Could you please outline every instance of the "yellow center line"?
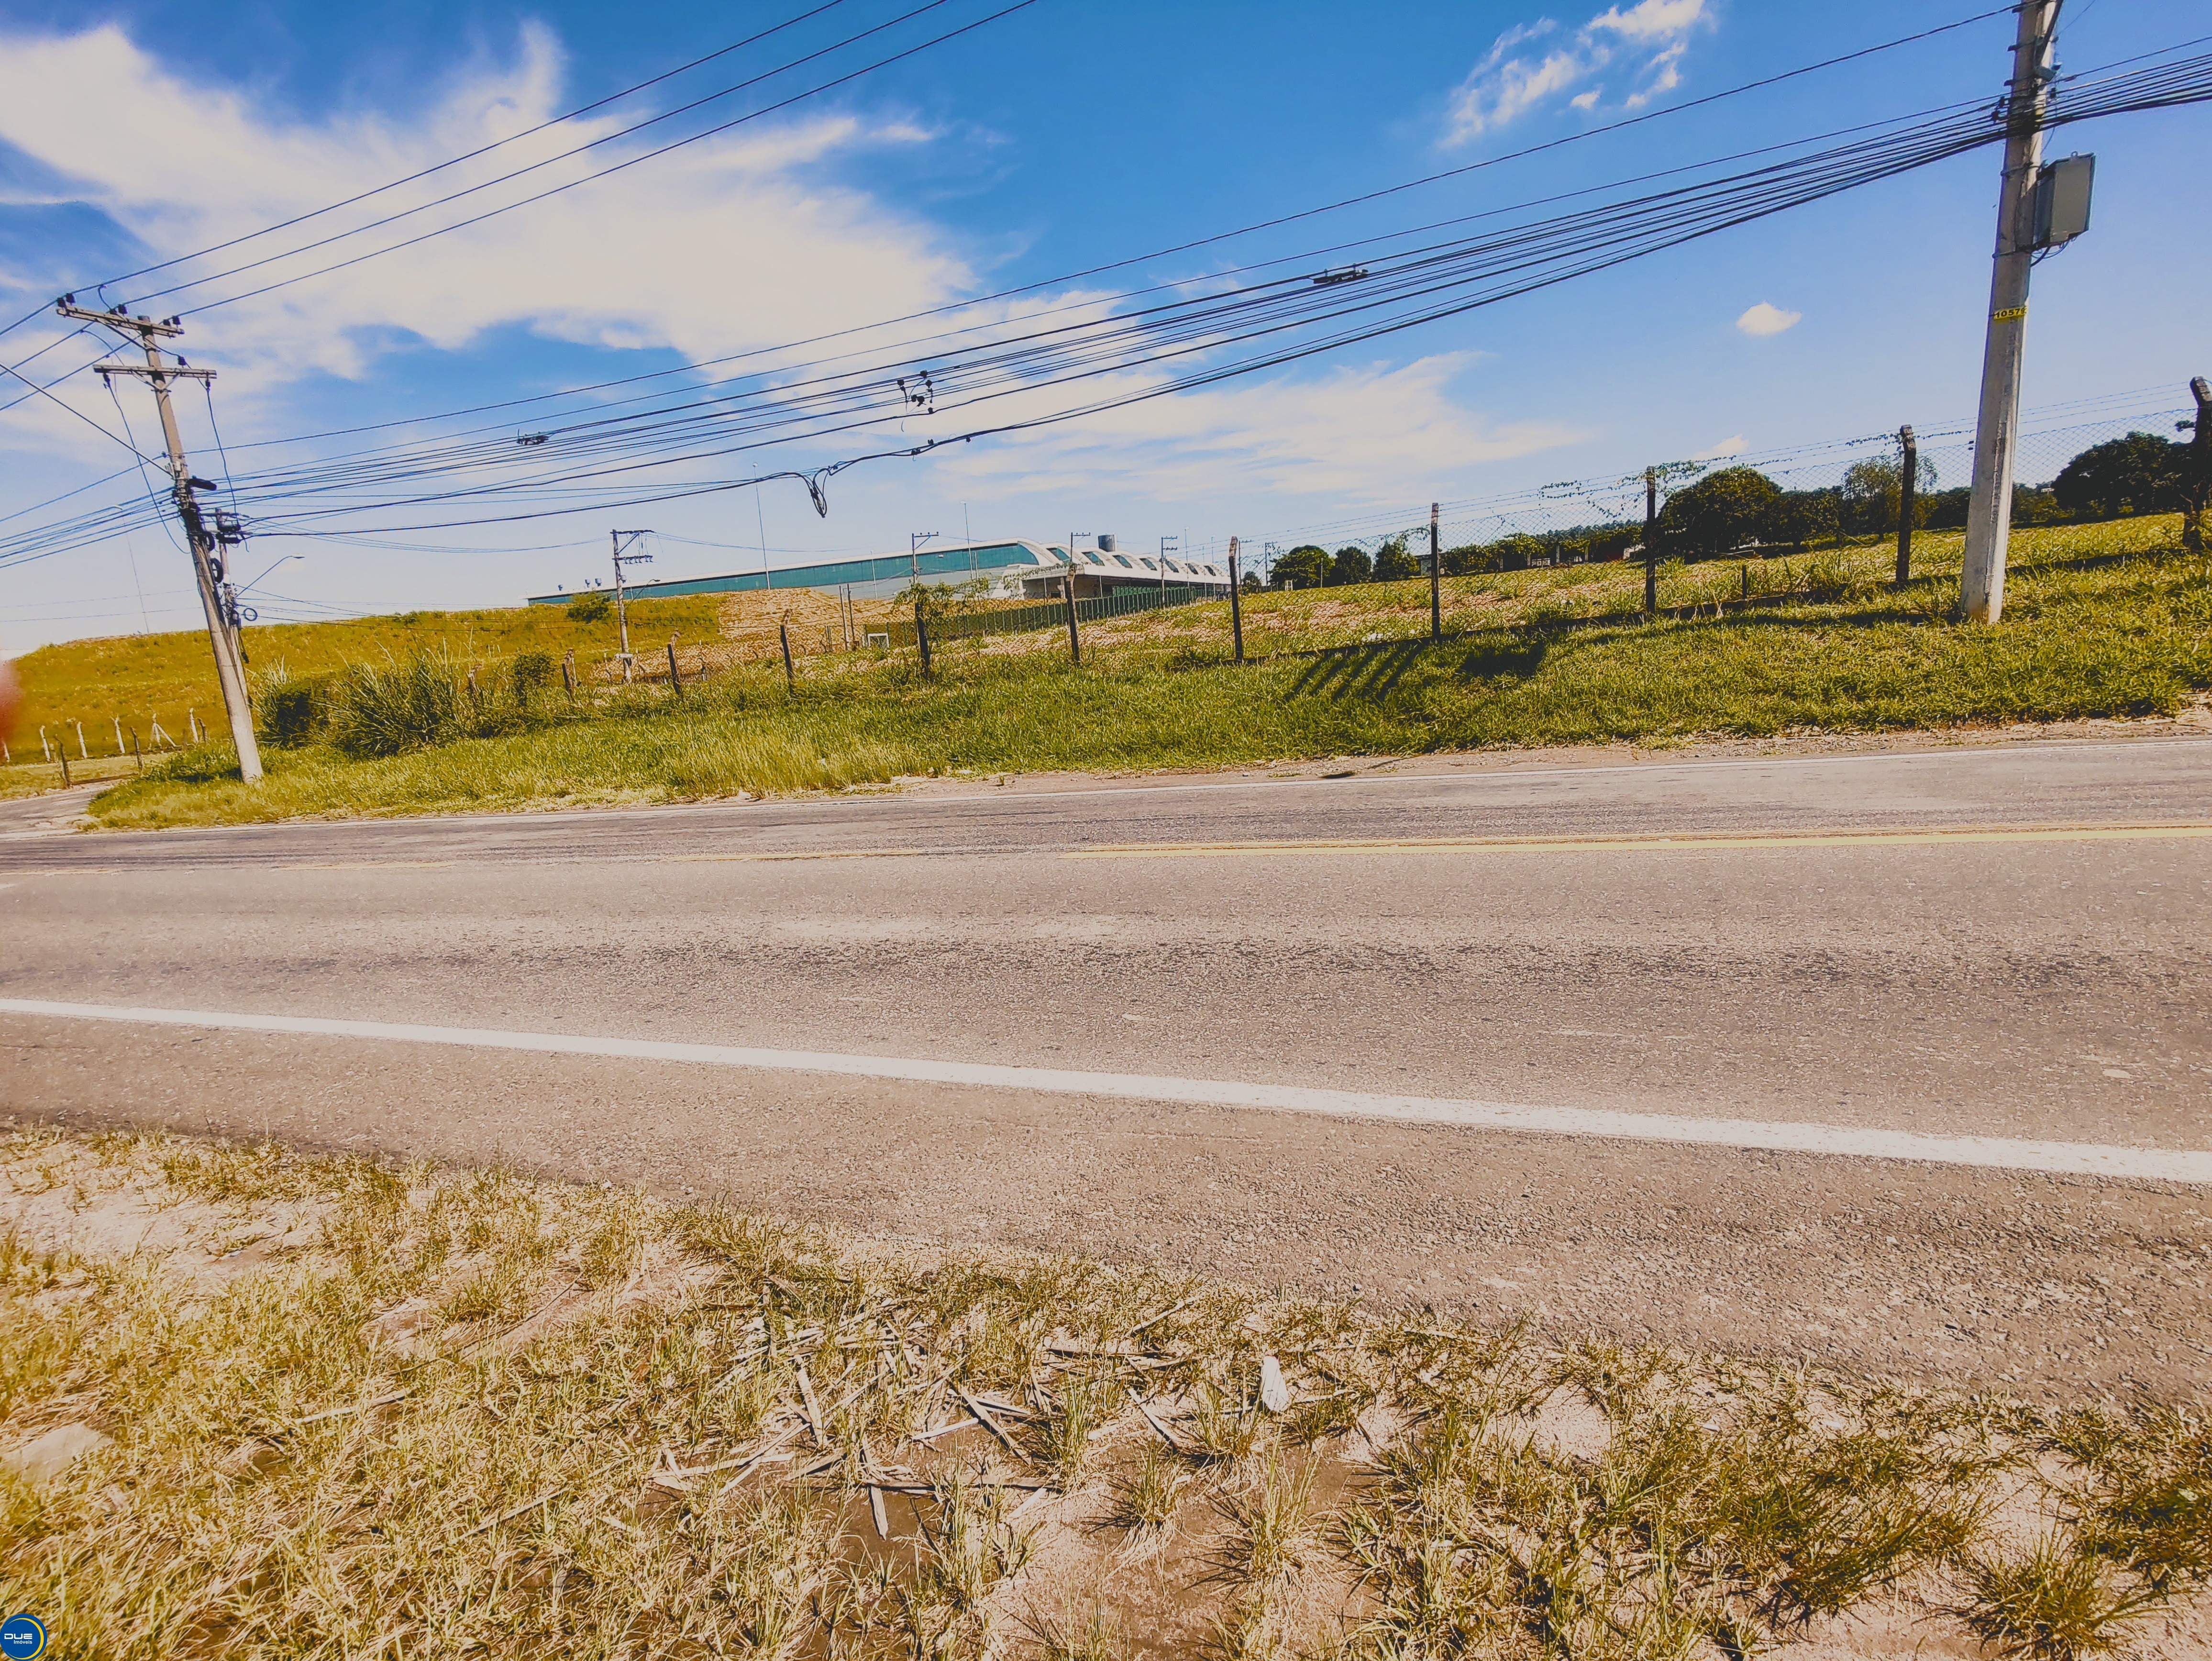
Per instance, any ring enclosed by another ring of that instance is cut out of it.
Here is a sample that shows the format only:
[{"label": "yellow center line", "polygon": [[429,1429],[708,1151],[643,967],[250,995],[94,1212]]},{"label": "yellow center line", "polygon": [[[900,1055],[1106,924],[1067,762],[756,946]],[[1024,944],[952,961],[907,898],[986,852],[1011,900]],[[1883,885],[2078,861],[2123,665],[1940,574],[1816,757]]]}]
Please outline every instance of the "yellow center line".
[{"label": "yellow center line", "polygon": [[373,869],[448,869],[453,861],[347,861],[298,862],[276,866],[275,869],[282,871]]},{"label": "yellow center line", "polygon": [[1589,853],[1986,844],[2015,843],[2109,842],[2212,837],[2212,824],[2158,825],[1706,835],[1626,837],[1364,838],[1129,844],[1066,851],[1060,857],[1070,860],[1275,855],[1306,853],[1470,854],[1540,851]]},{"label": "yellow center line", "polygon": [[887,848],[882,849],[834,850],[799,850],[775,852],[674,855],[659,862],[677,863],[712,862],[777,862],[918,857],[927,856],[942,851],[926,848]]}]

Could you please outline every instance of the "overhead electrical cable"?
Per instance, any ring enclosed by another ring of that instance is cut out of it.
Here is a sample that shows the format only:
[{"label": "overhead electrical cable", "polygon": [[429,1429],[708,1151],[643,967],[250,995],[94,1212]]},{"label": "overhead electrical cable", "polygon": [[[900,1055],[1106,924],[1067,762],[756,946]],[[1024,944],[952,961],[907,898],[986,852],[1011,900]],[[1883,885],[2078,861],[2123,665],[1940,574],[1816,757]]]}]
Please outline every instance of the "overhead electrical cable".
[{"label": "overhead electrical cable", "polygon": [[369,200],[572,121],[783,32],[844,3],[848,0],[825,0],[823,3],[735,42],[532,126],[364,192],[239,236],[125,273],[97,285],[102,289],[230,249]]},{"label": "overhead electrical cable", "polygon": [[[742,116],[545,190],[385,246],[256,288],[179,309],[182,315],[198,315],[356,265],[483,222],[611,175],[788,108],[916,56],[1037,3],[1039,0],[1016,0],[997,11],[851,71],[827,80]],[[220,279],[210,277],[157,291],[148,299],[174,294]],[[909,16],[948,3],[945,0],[930,0]],[[243,271],[270,262],[265,259],[237,269]]]},{"label": "overhead electrical cable", "polygon": [[[777,477],[806,478],[817,497],[826,478],[860,461],[921,453],[952,442],[1049,425],[1291,362],[1522,295],[1978,148],[2003,137],[2002,118],[1975,101],[1972,115],[1952,115],[1759,167],[1548,217],[1491,234],[1395,251],[1346,270],[1301,274],[1021,335],[927,364],[930,415],[945,415],[1108,375],[1136,376],[1136,386],[1036,414],[872,450],[805,473],[790,466],[744,478],[647,484],[635,474],[890,424],[909,414],[916,363],[902,361],[837,376],[799,395],[773,386],[704,409],[592,423],[541,455],[484,447],[443,459],[393,459],[395,465],[332,470],[319,478],[312,465],[247,483],[253,500],[268,507],[325,496],[325,503],[258,515],[261,533],[346,537],[372,532],[457,528],[728,490]],[[2212,98],[2212,58],[2094,78],[2101,70],[2066,77],[2048,126]],[[520,496],[543,505],[492,515],[325,528],[326,520]],[[70,533],[57,526],[0,538],[0,564],[52,551]],[[520,465],[521,476],[397,492],[454,472]],[[1257,348],[1225,362],[1220,354],[1238,345]]]},{"label": "overhead electrical cable", "polygon": [[[513,171],[282,252],[148,293],[134,303],[143,303],[264,267],[399,222],[536,173],[743,91],[951,3],[948,0],[925,0],[923,3],[899,15],[722,89]],[[758,112],[645,154],[620,165],[632,165],[757,118]],[[524,200],[534,201],[621,169],[612,167]],[[434,235],[492,216],[486,214],[439,230]]]},{"label": "overhead electrical cable", "polygon": [[[1097,358],[1081,338],[1052,344],[1061,362],[1045,361],[1045,378],[977,386],[971,396],[951,400],[954,409],[1162,362],[1339,317],[1342,326],[1224,363],[1206,365],[1122,394],[855,456],[815,472],[817,479],[862,460],[921,453],[952,442],[1052,424],[1282,365],[1321,352],[1401,331],[1565,281],[1983,146],[2002,136],[1987,119],[1933,124],[1903,144],[1859,145],[1532,226],[1473,244],[1400,256],[1375,289],[1362,280],[1358,301],[1322,307],[1280,305],[1294,289],[1281,282],[1209,303],[1230,314],[1234,328],[1206,334],[1170,326],[1117,356]],[[2212,98],[2212,59],[2200,59],[2077,89],[2050,121],[2052,126],[2112,114]],[[580,480],[541,472],[516,484],[465,487],[382,503],[382,512],[494,495],[574,486]],[[635,505],[752,484],[752,478],[690,484],[643,494],[595,491],[591,506]],[[741,453],[768,441],[748,440],[592,471],[595,478]],[[415,530],[544,517],[579,508],[564,503],[538,511],[376,527]],[[362,510],[357,504],[271,516],[267,529]],[[887,417],[847,410],[837,431],[883,423]],[[1479,283],[1472,295],[1450,292]]]},{"label": "overhead electrical cable", "polygon": [[[1786,81],[1910,45],[2012,12],[2005,6],[1735,86],[1696,99],[1376,190],[1124,259],[890,319],[811,337],[768,350],[793,350],[987,305],[1206,247],[1464,176],[1776,85]],[[690,373],[763,355],[753,350],[553,392],[464,408],[441,415],[410,417],[303,435],[301,441],[483,413]]]}]

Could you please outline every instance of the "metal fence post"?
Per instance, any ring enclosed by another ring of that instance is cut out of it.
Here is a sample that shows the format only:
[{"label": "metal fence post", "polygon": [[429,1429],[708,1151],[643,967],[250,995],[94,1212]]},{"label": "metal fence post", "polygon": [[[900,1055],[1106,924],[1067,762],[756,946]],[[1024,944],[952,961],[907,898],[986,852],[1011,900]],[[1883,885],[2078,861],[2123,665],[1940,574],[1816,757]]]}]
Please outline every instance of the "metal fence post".
[{"label": "metal fence post", "polygon": [[1064,581],[1067,625],[1071,653],[1071,664],[1080,664],[1080,648],[1076,596],[1074,588],[1075,571],[1073,548],[1071,545],[1069,562]]}]

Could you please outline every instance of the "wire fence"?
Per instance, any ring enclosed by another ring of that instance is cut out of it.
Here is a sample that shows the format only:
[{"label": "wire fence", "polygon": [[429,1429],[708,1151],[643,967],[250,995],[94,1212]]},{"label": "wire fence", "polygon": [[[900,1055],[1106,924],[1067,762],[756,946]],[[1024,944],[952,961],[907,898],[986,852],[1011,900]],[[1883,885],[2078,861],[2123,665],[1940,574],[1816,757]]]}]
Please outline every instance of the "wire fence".
[{"label": "wire fence", "polygon": [[[2051,410],[2026,425],[2017,445],[2013,523],[2024,527],[2179,511],[2180,459],[2194,404],[2124,395]],[[1662,507],[1724,470],[1751,469],[1775,488],[1771,508],[1725,548],[1662,538],[1662,551],[1687,560],[1758,546],[1799,552],[1895,530],[1902,459],[1899,431],[1762,453],[1726,448],[1696,458],[1652,463]],[[1643,545],[1645,474],[1641,466],[1619,474],[1558,481],[1515,493],[1441,503],[1439,535],[1447,576],[1616,559]],[[1247,562],[1266,584],[1310,587],[1425,573],[1430,532],[1428,514],[1418,509],[1383,517],[1311,525],[1263,537]],[[1917,430],[1917,527],[1940,532],[1965,526],[1974,447],[1971,423]],[[2111,465],[2076,466],[2085,454],[2145,438],[2166,453],[2108,457]],[[2097,407],[2113,402],[2134,406],[2114,414]]]}]

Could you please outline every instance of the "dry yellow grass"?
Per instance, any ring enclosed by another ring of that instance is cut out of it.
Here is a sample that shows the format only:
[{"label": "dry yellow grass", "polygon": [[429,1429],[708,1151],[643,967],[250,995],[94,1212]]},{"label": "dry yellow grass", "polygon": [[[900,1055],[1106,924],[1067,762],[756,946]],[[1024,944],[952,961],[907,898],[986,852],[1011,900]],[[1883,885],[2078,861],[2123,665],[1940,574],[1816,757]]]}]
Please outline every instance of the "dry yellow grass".
[{"label": "dry yellow grass", "polygon": [[[2200,1409],[2147,1403],[2059,1412],[1698,1356],[1537,1344],[1522,1329],[1485,1331],[1057,1259],[926,1251],[623,1190],[162,1139],[30,1135],[8,1142],[0,1273],[0,1603],[46,1619],[60,1657],[709,1656],[1692,1655],[1894,1638],[2062,1656],[2124,1639],[2148,1655],[2202,1653],[2212,1462]],[[1279,1415],[1257,1401],[1263,1357],[1277,1356],[1293,1398]],[[89,1446],[33,1477],[11,1469],[72,1437]]]}]

